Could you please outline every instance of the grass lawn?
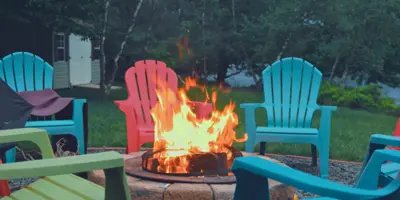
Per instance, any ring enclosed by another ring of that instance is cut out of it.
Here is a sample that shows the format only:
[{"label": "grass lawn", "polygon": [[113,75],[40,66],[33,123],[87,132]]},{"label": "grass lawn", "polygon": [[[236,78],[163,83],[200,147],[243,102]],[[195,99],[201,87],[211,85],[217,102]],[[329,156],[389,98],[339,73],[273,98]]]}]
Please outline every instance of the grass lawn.
[{"label": "grass lawn", "polygon": [[[340,108],[333,114],[332,125],[330,153],[332,159],[348,160],[355,161],[362,161],[366,152],[370,135],[376,133],[391,134],[396,124],[396,118],[382,114],[371,113],[364,111],[353,110],[346,108]],[[99,91],[95,89],[81,88],[75,88],[59,91],[60,95],[88,99],[89,105],[89,147],[126,147],[126,141],[125,117],[113,103],[113,100],[125,100],[127,95],[125,89],[112,91],[112,93],[107,100],[99,100]],[[259,92],[247,91],[244,89],[234,89],[229,93],[218,96],[219,101],[217,107],[221,108],[225,105],[232,99],[237,104],[236,111],[238,114],[240,122],[236,130],[239,138],[244,134],[244,111],[238,107],[240,103],[251,102],[263,102],[263,94]],[[270,153],[300,155],[311,155],[310,145],[291,144],[267,143],[268,148],[266,152]],[[265,124],[265,112],[261,109],[256,111],[257,124]],[[317,115],[314,120],[313,126],[317,127],[319,123],[319,116]],[[244,143],[239,144],[235,144],[235,148],[244,149]],[[191,93],[191,97],[195,97],[197,93]],[[145,145],[150,147],[150,144]]]}]

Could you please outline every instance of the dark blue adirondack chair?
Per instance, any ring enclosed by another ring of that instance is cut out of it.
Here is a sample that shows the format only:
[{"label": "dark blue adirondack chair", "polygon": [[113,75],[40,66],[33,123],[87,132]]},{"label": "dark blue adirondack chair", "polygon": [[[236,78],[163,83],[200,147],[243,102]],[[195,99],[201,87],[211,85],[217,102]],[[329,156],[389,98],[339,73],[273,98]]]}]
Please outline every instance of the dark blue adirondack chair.
[{"label": "dark blue adirondack chair", "polygon": [[[245,145],[245,152],[253,152],[256,144],[261,142],[260,151],[261,155],[265,153],[265,142],[304,143],[312,144],[313,165],[316,165],[316,149],[319,149],[320,165],[320,175],[324,178],[328,177],[329,148],[330,142],[331,114],[338,108],[333,106],[321,106],[317,105],[317,100],[322,78],[321,72],[310,63],[300,58],[285,58],[275,62],[264,70],[262,74],[263,78],[264,95],[265,103],[244,103],[239,106],[245,110],[245,130],[248,135],[248,139]],[[265,108],[267,112],[267,126],[256,126],[255,117],[255,108]],[[311,127],[313,117],[316,110],[321,110],[321,116],[319,129]]]},{"label": "dark blue adirondack chair", "polygon": [[[16,52],[4,57],[0,62],[0,78],[6,82],[15,92],[31,91],[35,91],[53,88],[53,67],[51,66],[40,57],[27,52]],[[73,110],[72,119],[66,120],[56,120],[28,121],[25,127],[29,127],[45,129],[49,135],[57,135],[70,134],[76,137],[79,149],[78,150],[80,154],[85,154],[84,134],[83,107],[86,102],[86,99],[73,99]],[[6,153],[7,162],[15,161],[15,155],[16,151],[15,148]]]},{"label": "dark blue adirondack chair", "polygon": [[400,151],[392,150],[384,150],[376,148],[383,144],[387,145],[400,146],[400,138],[383,135],[372,135],[371,137],[369,150],[365,159],[365,164],[361,171],[361,175],[354,187],[352,187],[337,183],[314,176],[258,157],[244,157],[235,159],[232,169],[236,177],[237,182],[234,196],[234,200],[242,200],[246,199],[259,200],[269,200],[268,179],[272,179],[277,181],[314,194],[322,196],[321,198],[310,198],[313,200],[370,200],[396,200],[400,199],[400,176],[388,183],[382,188],[378,189],[382,163],[388,160],[396,163],[400,163]]}]

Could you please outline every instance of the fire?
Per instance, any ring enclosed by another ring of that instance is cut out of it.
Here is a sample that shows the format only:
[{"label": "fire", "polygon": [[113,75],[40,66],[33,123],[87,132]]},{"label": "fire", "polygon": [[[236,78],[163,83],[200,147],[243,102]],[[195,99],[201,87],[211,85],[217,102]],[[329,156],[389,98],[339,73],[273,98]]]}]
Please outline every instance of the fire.
[{"label": "fire", "polygon": [[238,123],[238,117],[234,110],[235,104],[231,102],[221,111],[215,109],[215,104],[217,100],[217,91],[213,90],[211,97],[214,108],[209,118],[205,119],[197,119],[196,115],[191,106],[190,101],[186,93],[190,89],[194,87],[200,88],[205,93],[206,97],[205,104],[210,99],[205,86],[198,85],[195,80],[188,77],[186,80],[186,87],[179,89],[177,93],[169,89],[166,84],[162,84],[156,91],[159,101],[150,112],[155,123],[155,139],[153,151],[161,153],[154,154],[153,158],[158,160],[159,165],[157,171],[167,173],[187,173],[190,159],[194,154],[211,153],[226,153],[229,161],[232,157],[229,147],[235,142],[244,142],[247,138],[246,133],[243,139],[237,139],[234,129]]}]

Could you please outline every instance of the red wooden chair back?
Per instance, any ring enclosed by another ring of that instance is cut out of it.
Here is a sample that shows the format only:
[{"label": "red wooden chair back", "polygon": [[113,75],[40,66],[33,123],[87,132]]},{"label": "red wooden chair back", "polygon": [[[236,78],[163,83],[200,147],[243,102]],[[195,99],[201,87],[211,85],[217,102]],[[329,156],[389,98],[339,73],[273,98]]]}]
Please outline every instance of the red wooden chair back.
[{"label": "red wooden chair back", "polygon": [[135,63],[135,67],[132,67],[128,69],[125,75],[125,79],[128,95],[128,101],[133,103],[136,114],[135,112],[136,123],[139,125],[153,125],[153,121],[151,116],[150,111],[157,102],[158,100],[156,93],[156,89],[162,84],[168,84],[169,89],[170,89],[174,92],[176,92],[178,88],[178,79],[176,73],[172,69],[168,68],[164,62],[152,60],[143,60]]},{"label": "red wooden chair back", "polygon": [[[9,188],[8,181],[6,180],[0,180],[0,197],[10,196],[10,192],[11,193]],[[0,164],[2,164],[1,158],[0,160]]]}]

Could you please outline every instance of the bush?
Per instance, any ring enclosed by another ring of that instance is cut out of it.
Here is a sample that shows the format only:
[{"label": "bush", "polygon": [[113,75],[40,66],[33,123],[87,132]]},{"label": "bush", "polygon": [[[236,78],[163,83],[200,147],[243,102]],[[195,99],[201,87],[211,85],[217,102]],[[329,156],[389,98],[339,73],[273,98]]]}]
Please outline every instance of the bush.
[{"label": "bush", "polygon": [[328,83],[329,82],[324,81],[321,86],[318,103],[322,105],[334,105],[352,108],[353,109],[363,109],[367,110],[385,112],[391,114],[396,115],[400,114],[400,107],[396,105],[393,99],[381,96],[382,92],[380,85],[375,84],[371,84],[364,87],[354,88],[344,88],[344,89],[337,85]]}]

